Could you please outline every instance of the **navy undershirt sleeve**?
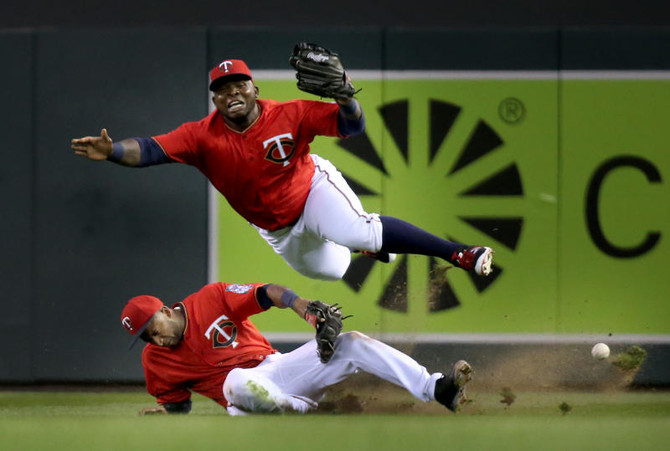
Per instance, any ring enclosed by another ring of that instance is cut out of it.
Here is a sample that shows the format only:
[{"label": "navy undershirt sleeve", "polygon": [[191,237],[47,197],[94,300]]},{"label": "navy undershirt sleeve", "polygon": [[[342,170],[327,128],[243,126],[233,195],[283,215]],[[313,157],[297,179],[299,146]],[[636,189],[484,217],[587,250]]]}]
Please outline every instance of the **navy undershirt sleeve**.
[{"label": "navy undershirt sleeve", "polygon": [[168,157],[158,143],[151,138],[142,138],[136,137],[135,140],[139,143],[141,152],[140,155],[140,161],[137,167],[143,167],[165,163],[171,163],[173,160]]},{"label": "navy undershirt sleeve", "polygon": [[346,117],[348,112],[346,111],[346,107],[341,106],[338,115],[338,130],[341,135],[350,137],[360,135],[365,129],[365,118],[362,110],[360,118],[354,118]]},{"label": "navy undershirt sleeve", "polygon": [[261,307],[265,310],[269,309],[274,304],[267,294],[267,287],[270,285],[263,285],[258,288],[256,293],[257,299]]}]

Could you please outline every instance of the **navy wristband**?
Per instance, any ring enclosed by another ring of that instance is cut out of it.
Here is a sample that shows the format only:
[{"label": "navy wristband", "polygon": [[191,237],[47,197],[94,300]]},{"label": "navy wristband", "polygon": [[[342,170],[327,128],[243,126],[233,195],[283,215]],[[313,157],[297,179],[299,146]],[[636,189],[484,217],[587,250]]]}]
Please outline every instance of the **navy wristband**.
[{"label": "navy wristband", "polygon": [[125,151],[123,147],[120,143],[115,142],[114,144],[113,142],[113,150],[111,154],[106,158],[109,160],[115,162],[120,162],[122,158],[125,153]]},{"label": "navy wristband", "polygon": [[295,301],[298,297],[295,292],[291,290],[287,290],[282,293],[281,300],[283,305],[290,308],[292,307]]},{"label": "navy wristband", "polygon": [[349,103],[349,104],[344,105],[342,104],[338,104],[339,106],[340,111],[346,116],[350,116],[354,115],[358,108],[358,103],[356,99],[352,99]]}]

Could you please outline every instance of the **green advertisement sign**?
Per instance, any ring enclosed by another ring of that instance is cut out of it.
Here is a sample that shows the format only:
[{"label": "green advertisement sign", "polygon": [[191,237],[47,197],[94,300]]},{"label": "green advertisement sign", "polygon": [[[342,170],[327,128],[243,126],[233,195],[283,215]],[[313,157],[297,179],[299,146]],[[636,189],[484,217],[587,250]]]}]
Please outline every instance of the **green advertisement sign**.
[{"label": "green advertisement sign", "polygon": [[605,81],[570,80],[563,83],[562,93],[561,174],[561,196],[563,200],[560,216],[559,235],[560,250],[559,285],[560,297],[559,332],[670,333],[670,290],[666,281],[666,263],[670,233],[670,129],[667,124],[670,113],[670,80],[633,80]]},{"label": "green advertisement sign", "polygon": [[[349,181],[367,210],[403,219],[442,237],[470,244],[489,245],[495,249],[495,272],[484,280],[425,256],[402,256],[389,265],[356,255],[344,280],[337,282],[315,281],[295,273],[219,195],[218,208],[218,279],[237,282],[263,281],[289,286],[302,296],[342,305],[345,312],[352,315],[345,327],[370,333],[391,332],[420,333],[495,332],[534,333],[575,332],[664,332],[670,310],[660,299],[665,291],[660,282],[662,237],[670,222],[666,184],[649,180],[639,167],[617,166],[597,185],[598,218],[607,241],[619,248],[634,248],[650,233],[659,233],[654,245],[640,256],[621,257],[604,254],[590,234],[586,219],[587,190],[595,172],[612,156],[626,154],[644,158],[662,174],[667,174],[669,161],[660,148],[668,142],[656,128],[668,114],[668,82],[658,81],[666,99],[650,109],[633,108],[645,94],[653,101],[655,88],[644,82],[628,84],[566,82],[560,91],[557,79],[509,80],[390,79],[357,81],[358,97],[366,113],[367,135],[346,140],[316,138],[311,151],[332,161]],[[255,317],[254,321],[265,331],[309,332],[279,310]],[[262,97],[286,100],[300,96],[292,80],[257,80]],[[624,95],[633,87],[637,95]],[[630,111],[621,101],[631,101]],[[611,108],[599,111],[609,101]]]}]

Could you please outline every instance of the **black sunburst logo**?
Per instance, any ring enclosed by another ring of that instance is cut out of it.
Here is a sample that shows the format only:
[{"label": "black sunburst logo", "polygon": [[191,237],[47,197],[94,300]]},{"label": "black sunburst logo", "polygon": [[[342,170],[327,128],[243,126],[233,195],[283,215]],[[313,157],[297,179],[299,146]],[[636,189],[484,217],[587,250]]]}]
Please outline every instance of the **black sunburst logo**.
[{"label": "black sunburst logo", "polygon": [[[463,169],[504,146],[504,142],[492,127],[480,118],[473,127],[452,166],[444,171],[443,176],[447,178],[455,177]],[[484,196],[524,196],[523,187],[519,169],[515,163],[510,163],[483,179],[477,180],[457,193],[457,197]],[[515,251],[522,232],[524,218],[516,216],[456,216],[459,220],[492,238],[496,243]],[[429,165],[433,165],[461,111],[461,107],[441,100],[429,99]],[[384,125],[406,165],[409,161],[409,100],[401,100],[380,106],[378,110]],[[429,258],[428,308],[431,313],[457,307],[460,303],[457,293],[449,282],[445,266],[439,264],[435,258]],[[408,312],[407,289],[408,271],[407,256],[400,255],[377,303],[383,308],[400,312]],[[338,146],[375,168],[385,177],[392,178],[368,135],[365,133],[356,137],[337,141]],[[359,292],[378,261],[364,256],[354,258],[343,280],[352,290]],[[496,259],[491,276],[484,278],[467,272],[478,293],[484,292],[503,274],[503,267]],[[366,187],[344,174],[345,178],[353,190],[360,196],[378,196],[378,193]],[[443,237],[454,242],[460,240],[446,232]]]}]

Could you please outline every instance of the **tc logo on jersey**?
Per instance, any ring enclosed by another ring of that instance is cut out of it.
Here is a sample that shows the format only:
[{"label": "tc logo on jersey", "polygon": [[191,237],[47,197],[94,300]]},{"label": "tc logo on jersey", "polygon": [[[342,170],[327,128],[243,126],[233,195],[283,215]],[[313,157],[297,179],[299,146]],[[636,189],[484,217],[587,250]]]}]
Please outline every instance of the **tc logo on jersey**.
[{"label": "tc logo on jersey", "polygon": [[280,134],[263,141],[263,148],[267,150],[266,159],[278,164],[282,164],[285,167],[289,165],[289,161],[295,152],[295,144],[291,133]]},{"label": "tc logo on jersey", "polygon": [[237,333],[237,326],[231,321],[230,321],[226,315],[222,315],[214,321],[208,328],[204,334],[206,338],[211,340],[213,349],[231,346],[234,348],[240,343],[236,341]]}]

